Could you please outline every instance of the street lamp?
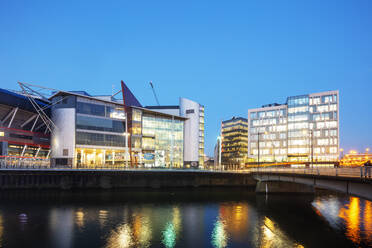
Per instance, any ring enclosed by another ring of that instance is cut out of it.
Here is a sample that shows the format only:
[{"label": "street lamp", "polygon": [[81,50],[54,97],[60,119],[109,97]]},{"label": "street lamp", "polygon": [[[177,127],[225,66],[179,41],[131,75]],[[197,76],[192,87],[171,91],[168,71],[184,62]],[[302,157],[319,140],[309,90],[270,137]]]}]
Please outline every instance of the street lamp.
[{"label": "street lamp", "polygon": [[370,149],[368,148],[365,149],[366,153],[367,154],[368,154]]},{"label": "street lamp", "polygon": [[344,149],[342,148],[340,148],[341,156],[340,157],[340,161],[343,157],[343,153]]}]

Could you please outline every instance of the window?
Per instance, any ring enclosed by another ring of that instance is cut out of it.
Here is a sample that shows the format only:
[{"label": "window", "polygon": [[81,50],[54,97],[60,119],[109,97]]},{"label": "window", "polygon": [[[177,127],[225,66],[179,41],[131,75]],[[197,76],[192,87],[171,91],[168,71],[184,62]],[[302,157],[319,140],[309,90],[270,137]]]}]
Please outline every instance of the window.
[{"label": "window", "polygon": [[123,135],[116,135],[102,134],[92,133],[80,132],[76,132],[76,144],[87,145],[108,146],[126,147],[125,146],[125,136]]},{"label": "window", "polygon": [[101,116],[105,116],[105,107],[104,105],[90,104],[92,103],[77,102],[77,113],[87,114],[92,115]]},{"label": "window", "polygon": [[125,132],[125,124],[123,121],[119,121],[101,118],[89,117],[87,116],[77,115],[76,124],[76,128],[79,129],[91,130],[112,132],[123,133]]},{"label": "window", "polygon": [[188,109],[187,111],[186,109],[186,114],[190,114],[194,113],[194,109]]}]

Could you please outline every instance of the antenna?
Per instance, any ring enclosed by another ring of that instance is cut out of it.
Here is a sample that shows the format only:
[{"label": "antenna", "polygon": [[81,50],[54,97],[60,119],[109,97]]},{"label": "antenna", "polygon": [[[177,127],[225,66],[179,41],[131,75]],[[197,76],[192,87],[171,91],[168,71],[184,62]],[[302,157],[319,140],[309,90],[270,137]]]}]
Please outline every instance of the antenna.
[{"label": "antenna", "polygon": [[159,107],[160,105],[160,104],[157,96],[152,82],[151,80],[149,83],[151,87],[156,101],[158,105]]}]

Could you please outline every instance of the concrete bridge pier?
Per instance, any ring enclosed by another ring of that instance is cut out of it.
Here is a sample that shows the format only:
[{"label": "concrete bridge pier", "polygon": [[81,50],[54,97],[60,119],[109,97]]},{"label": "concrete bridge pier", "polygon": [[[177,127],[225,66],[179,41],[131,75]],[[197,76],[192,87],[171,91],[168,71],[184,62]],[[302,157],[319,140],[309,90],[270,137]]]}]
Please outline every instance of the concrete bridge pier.
[{"label": "concrete bridge pier", "polygon": [[290,182],[274,181],[258,181],[256,187],[256,193],[263,193],[267,194],[276,193],[314,193],[314,188],[311,186],[303,184]]}]

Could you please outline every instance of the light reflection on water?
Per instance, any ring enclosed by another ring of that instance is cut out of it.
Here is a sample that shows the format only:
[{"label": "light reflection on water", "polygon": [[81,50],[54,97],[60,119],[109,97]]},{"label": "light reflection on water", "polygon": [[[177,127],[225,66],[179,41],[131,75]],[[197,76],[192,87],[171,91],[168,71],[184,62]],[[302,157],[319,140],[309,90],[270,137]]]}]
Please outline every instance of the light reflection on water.
[{"label": "light reflection on water", "polygon": [[[372,243],[372,202],[353,197],[327,195],[300,199],[295,196],[275,196],[261,197],[252,195],[246,199],[233,201],[217,200],[211,202],[195,200],[190,202],[179,200],[164,202],[160,201],[130,202],[123,201],[119,204],[110,202],[103,204],[66,204],[65,206],[32,204],[28,207],[19,206],[16,212],[12,206],[0,205],[0,246],[23,247],[27,244],[32,243],[40,247],[104,247],[108,248],[141,247],[209,247],[214,248],[237,247],[260,247],[264,248],[297,247],[318,247],[320,243],[305,239],[312,235],[321,239],[332,239],[330,243],[337,242],[338,236],[329,237],[330,233],[323,232],[330,227],[337,233],[345,236],[355,244],[361,246]],[[309,229],[302,231],[303,226],[298,226],[298,217],[305,219],[302,223],[309,223]],[[348,242],[341,241],[341,246],[350,246]],[[40,240],[47,242],[37,245]]]},{"label": "light reflection on water", "polygon": [[345,235],[356,244],[366,243],[372,245],[372,202],[370,201],[351,196],[344,200],[335,196],[327,197],[318,197],[312,204],[315,209],[316,213],[325,218],[333,228],[341,231],[345,230]]}]

